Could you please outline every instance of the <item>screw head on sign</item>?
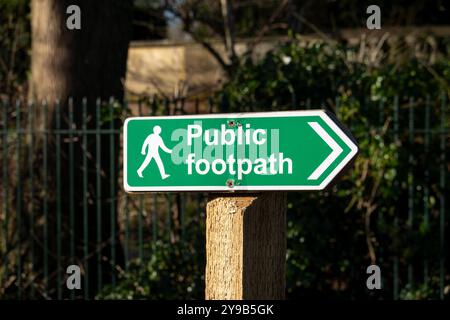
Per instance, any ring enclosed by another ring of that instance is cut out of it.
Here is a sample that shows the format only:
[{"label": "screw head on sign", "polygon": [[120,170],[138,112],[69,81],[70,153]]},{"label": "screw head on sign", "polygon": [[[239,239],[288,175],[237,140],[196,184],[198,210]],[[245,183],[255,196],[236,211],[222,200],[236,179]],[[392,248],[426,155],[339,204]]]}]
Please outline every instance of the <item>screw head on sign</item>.
[{"label": "screw head on sign", "polygon": [[234,186],[234,181],[233,179],[229,179],[226,181],[226,185],[230,188],[233,188]]},{"label": "screw head on sign", "polygon": [[236,123],[235,122],[234,120],[229,120],[228,123],[229,128],[230,127],[234,127]]}]

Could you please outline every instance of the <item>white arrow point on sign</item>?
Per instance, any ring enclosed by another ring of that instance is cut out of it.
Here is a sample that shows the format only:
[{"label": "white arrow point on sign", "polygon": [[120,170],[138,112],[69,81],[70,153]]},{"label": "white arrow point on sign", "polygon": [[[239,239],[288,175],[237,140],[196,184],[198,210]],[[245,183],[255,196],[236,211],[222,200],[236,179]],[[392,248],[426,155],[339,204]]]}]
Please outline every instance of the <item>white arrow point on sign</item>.
[{"label": "white arrow point on sign", "polygon": [[332,150],[332,151],[328,156],[314,171],[308,178],[308,180],[317,180],[323,173],[337,158],[343,151],[343,150],[336,142],[323,128],[318,122],[307,122],[312,128],[328,145]]}]

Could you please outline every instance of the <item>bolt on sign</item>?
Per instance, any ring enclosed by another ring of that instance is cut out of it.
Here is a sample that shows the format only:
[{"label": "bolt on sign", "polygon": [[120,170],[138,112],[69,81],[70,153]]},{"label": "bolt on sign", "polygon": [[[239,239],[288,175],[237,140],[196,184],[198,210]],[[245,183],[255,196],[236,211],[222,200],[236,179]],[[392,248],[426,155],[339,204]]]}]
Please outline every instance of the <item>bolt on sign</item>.
[{"label": "bolt on sign", "polygon": [[358,148],[353,138],[333,116],[324,110],[297,111],[178,116],[156,117],[134,117],[126,119],[124,126],[124,187],[127,192],[162,191],[214,191],[291,190],[320,190],[325,188],[346,166],[357,155]]}]

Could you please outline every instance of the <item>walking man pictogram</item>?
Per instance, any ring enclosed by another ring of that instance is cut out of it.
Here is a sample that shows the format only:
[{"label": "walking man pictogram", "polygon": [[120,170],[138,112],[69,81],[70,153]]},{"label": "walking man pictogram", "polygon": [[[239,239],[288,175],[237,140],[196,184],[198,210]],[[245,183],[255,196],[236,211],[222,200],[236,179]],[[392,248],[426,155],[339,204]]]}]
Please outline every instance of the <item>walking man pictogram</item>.
[{"label": "walking man pictogram", "polygon": [[[164,165],[159,154],[159,147],[165,152],[170,154],[173,151],[166,147],[160,135],[161,131],[161,127],[157,125],[153,129],[153,133],[147,136],[142,146],[141,154],[146,155],[145,159],[137,171],[139,177],[143,178],[142,172],[148,165],[153,158],[157,165],[161,175],[162,179],[167,179],[170,175],[165,173]],[[146,152],[147,146],[148,148],[148,152]]]}]

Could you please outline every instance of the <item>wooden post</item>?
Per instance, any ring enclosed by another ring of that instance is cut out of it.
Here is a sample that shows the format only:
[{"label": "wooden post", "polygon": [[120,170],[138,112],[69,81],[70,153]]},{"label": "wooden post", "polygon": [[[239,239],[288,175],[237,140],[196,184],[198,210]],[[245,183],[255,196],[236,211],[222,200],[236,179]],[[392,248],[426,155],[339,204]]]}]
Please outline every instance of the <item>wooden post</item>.
[{"label": "wooden post", "polygon": [[206,230],[206,271],[205,276],[206,286],[205,299],[284,299],[285,295],[286,226],[286,193],[276,192],[265,192],[267,193],[251,194],[215,195],[210,198],[207,205]]}]

